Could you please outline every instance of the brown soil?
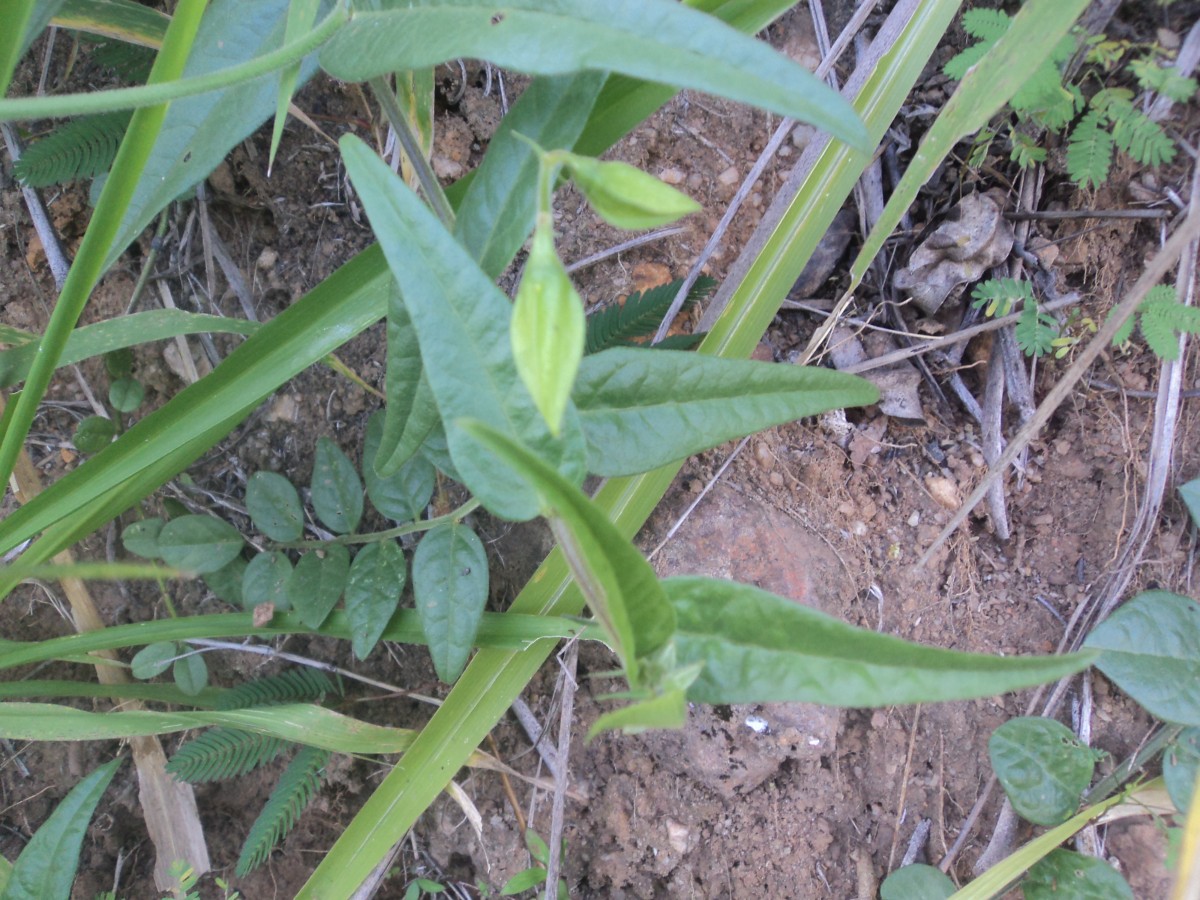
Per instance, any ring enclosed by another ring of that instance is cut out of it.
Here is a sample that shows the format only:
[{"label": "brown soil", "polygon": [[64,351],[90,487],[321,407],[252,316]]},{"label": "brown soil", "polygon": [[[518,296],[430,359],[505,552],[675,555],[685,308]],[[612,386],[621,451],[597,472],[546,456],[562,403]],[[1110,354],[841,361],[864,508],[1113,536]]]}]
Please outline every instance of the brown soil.
[{"label": "brown soil", "polygon": [[[943,405],[922,385],[926,425],[898,424],[872,409],[851,414],[849,441],[817,422],[797,423],[754,437],[653,560],[660,574],[699,573],[748,581],[863,627],[942,647],[1001,654],[1052,653],[1073,610],[1105,574],[1133,517],[1142,487],[1154,400],[1082,385],[1032,447],[1024,477],[1006,482],[1014,537],[1000,542],[982,510],[918,573],[913,564],[985,471],[978,430],[955,400]],[[914,708],[837,710],[801,705],[694,708],[683,732],[583,739],[615,684],[602,676],[614,661],[595,646],[582,650],[570,764],[571,787],[587,799],[567,802],[565,874],[573,897],[868,897],[901,857],[918,822],[932,820],[931,837],[919,860],[941,860],[991,776],[985,745],[992,729],[1026,709],[1029,693]],[[333,149],[293,122],[270,181],[264,177],[267,130],[241,146],[212,178],[208,214],[251,288],[257,317],[269,319],[371,240]],[[686,273],[776,124],[773,118],[707,97],[683,95],[634,132],[612,155],[678,183],[706,207],[678,236],[614,256],[576,276],[584,300],[594,305]],[[324,367],[295,378],[189,474],[209,495],[163,492],[199,510],[217,499],[238,505],[249,473],[266,468],[307,483],[316,436],[329,435],[356,457],[366,418],[379,402]],[[250,899],[292,896],[387,770],[384,763],[335,758],[318,799],[265,867],[243,880],[231,876],[241,842],[282,768],[196,790],[214,868]],[[530,863],[506,788],[492,772],[467,772],[457,779],[483,819],[479,835],[445,795],[422,819],[378,897],[399,897],[417,875],[460,886],[458,896],[478,897],[477,882],[495,889]],[[1079,219],[1040,230],[1057,245],[1059,289],[1085,292],[1084,313],[1099,321],[1159,242],[1157,225]],[[0,853],[12,860],[74,781],[120,749],[116,744],[27,744],[6,749],[0,776]],[[153,856],[138,809],[135,777],[128,765],[119,773],[88,834],[74,897],[89,898],[116,885],[120,897],[153,897]],[[0,197],[0,297],[4,324],[32,330],[43,328],[55,293],[17,190],[5,181]],[[496,89],[485,95],[483,70],[470,66],[462,100],[449,104],[460,78],[457,66],[439,69],[438,173],[451,178],[477,164],[500,113]],[[30,450],[47,483],[80,464],[70,442],[75,421],[90,413],[80,382],[102,397],[107,385],[101,362],[89,361],[56,381],[31,437]],[[422,694],[443,693],[421,648],[384,646],[362,664],[331,639],[290,638],[277,645]],[[494,555],[493,606],[504,609],[550,546],[544,530],[511,527],[479,515],[475,523]],[[1187,592],[1192,548],[1184,509],[1170,498],[1136,582]],[[1095,196],[1079,194],[1059,173],[1051,175],[1044,207],[1125,207],[1138,192],[1168,184],[1185,197],[1187,172],[1181,163],[1150,175],[1125,167]],[[1143,713],[1096,674],[1094,744],[1119,761],[1136,748],[1152,724]],[[730,444],[690,460],[638,541],[650,553],[698,497],[734,448]],[[1162,832],[1143,822],[1110,830],[1108,849],[1144,897],[1161,896]],[[719,280],[742,247],[799,153],[789,141],[766,172],[708,267]],[[181,307],[202,308],[195,286],[207,280],[199,240],[180,245],[193,204],[171,213],[167,284]],[[560,251],[569,262],[622,240],[568,190],[558,197]],[[70,631],[49,600],[55,589],[24,586],[9,600],[8,639],[35,640]],[[330,133],[364,129],[366,112],[353,90],[317,80],[298,99]],[[84,317],[89,323],[122,314],[150,243],[148,235],[104,281]],[[914,228],[945,212],[964,191],[998,185],[997,174],[955,167],[921,195]],[[107,623],[137,622],[163,614],[153,589],[99,584],[92,592]],[[1138,391],[1156,386],[1157,361],[1137,346],[1107,354],[1094,379]],[[791,310],[777,316],[757,355],[785,362],[805,345],[817,319]],[[151,409],[184,386],[161,345],[143,345],[135,355]],[[429,714],[416,702],[355,696],[351,714],[389,724],[418,726]],[[382,325],[341,350],[341,360],[377,387],[384,373]],[[524,732],[507,718],[493,732],[500,757],[526,775],[544,774]],[[770,40],[802,59],[815,53],[806,13],[793,12],[770,31]],[[524,694],[540,721],[557,721],[559,666],[551,662]],[[61,230],[77,238],[86,216],[86,187],[46,195]],[[222,653],[209,666],[222,685],[275,670],[257,657]],[[961,882],[988,839],[999,805],[995,791],[952,873]],[[513,781],[521,813],[543,837],[549,828],[549,795]],[[1196,475],[1195,411],[1186,405],[1174,484]],[[933,67],[899,129],[924,129],[921,107],[945,99]],[[194,583],[173,598],[193,615],[225,608]],[[112,525],[78,548],[82,558],[121,552]],[[1070,359],[1038,364],[1039,398]],[[244,315],[218,273],[216,311]],[[971,360],[987,358],[983,345],[968,352],[967,383],[983,390]],[[836,298],[844,276],[834,273],[815,296]],[[79,670],[60,663],[39,677],[78,677]],[[1193,107],[1173,127],[1187,135],[1196,123]],[[1163,19],[1178,29],[1190,17],[1174,7]],[[861,313],[874,301],[870,287],[860,294]],[[156,286],[142,308],[160,305]],[[220,896],[207,878],[203,896]],[[215,339],[218,355],[233,342]]]}]

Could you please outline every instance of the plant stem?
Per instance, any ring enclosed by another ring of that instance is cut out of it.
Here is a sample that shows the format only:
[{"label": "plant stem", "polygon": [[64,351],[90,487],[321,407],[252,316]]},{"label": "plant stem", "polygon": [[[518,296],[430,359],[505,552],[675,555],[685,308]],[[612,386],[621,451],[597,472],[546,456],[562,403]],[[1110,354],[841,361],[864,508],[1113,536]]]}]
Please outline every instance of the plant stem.
[{"label": "plant stem", "polygon": [[292,43],[243,63],[197,77],[167,80],[154,84],[96,92],[70,94],[48,97],[26,97],[0,100],[0,122],[37,118],[60,118],[123,109],[138,109],[208,92],[263,76],[297,63],[331,38],[349,18],[349,7],[343,2],[338,2],[328,16],[314,29]]},{"label": "plant stem", "polygon": [[379,76],[369,81],[370,86],[412,166],[427,200],[435,213],[449,231],[453,231],[455,218],[454,213],[437,178],[424,154],[407,118],[397,102],[395,95],[384,77]]},{"label": "plant stem", "polygon": [[472,498],[449,513],[426,520],[410,523],[386,530],[372,533],[345,535],[325,541],[298,541],[272,543],[273,547],[279,549],[317,549],[333,544],[354,545],[382,541],[408,534],[430,530],[440,525],[456,523],[481,505],[478,499]]}]

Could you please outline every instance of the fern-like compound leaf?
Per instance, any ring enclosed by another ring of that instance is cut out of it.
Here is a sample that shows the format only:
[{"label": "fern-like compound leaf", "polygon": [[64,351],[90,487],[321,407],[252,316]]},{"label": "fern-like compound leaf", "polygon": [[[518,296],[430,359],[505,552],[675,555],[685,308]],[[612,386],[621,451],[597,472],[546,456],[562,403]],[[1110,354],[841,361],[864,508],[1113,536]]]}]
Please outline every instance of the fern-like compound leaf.
[{"label": "fern-like compound leaf", "polygon": [[1114,142],[1112,135],[1104,128],[1105,120],[1103,113],[1093,108],[1082,118],[1070,135],[1067,157],[1067,167],[1070,178],[1082,186],[1097,187],[1107,179],[1111,164]]},{"label": "fern-like compound leaf", "polygon": [[111,165],[132,114],[128,111],[118,111],[75,119],[28,147],[13,168],[13,173],[19,182],[28,187],[45,187],[78,178],[93,178],[107,171]]},{"label": "fern-like compound leaf", "polygon": [[[638,339],[650,336],[658,327],[680,287],[682,280],[676,280],[643,292],[631,293],[623,304],[611,304],[588,317],[585,352],[589,354],[612,347],[626,345]],[[688,293],[685,309],[706,296],[715,286],[715,280],[701,275]]]},{"label": "fern-like compound leaf", "polygon": [[994,43],[1005,34],[1011,24],[1011,17],[999,9],[987,8],[976,8],[966,12],[963,17],[962,24],[965,31],[971,36],[980,40]]},{"label": "fern-like compound leaf", "polygon": [[271,852],[295,825],[300,815],[312,800],[319,788],[325,766],[331,755],[327,750],[306,746],[301,748],[289,764],[250,830],[237,863],[236,873],[240,878],[262,864]]},{"label": "fern-like compound leaf", "polygon": [[241,776],[276,758],[290,743],[278,738],[232,728],[212,727],[182,746],[166,764],[166,771],[179,780],[191,783],[201,783]]},{"label": "fern-like compound leaf", "polygon": [[1035,302],[1027,302],[1015,327],[1014,331],[1018,344],[1026,355],[1041,357],[1053,349],[1055,340],[1059,335],[1058,322],[1053,316],[1040,310]]},{"label": "fern-like compound leaf", "polygon": [[1140,85],[1147,90],[1155,91],[1175,102],[1183,102],[1188,100],[1197,92],[1197,83],[1195,78],[1181,76],[1174,67],[1162,67],[1151,57],[1144,57],[1131,61],[1129,65]]},{"label": "fern-like compound leaf", "polygon": [[1158,166],[1174,159],[1176,152],[1175,144],[1160,126],[1131,105],[1113,107],[1112,117],[1113,121],[1112,136],[1116,147],[1143,166]]},{"label": "fern-like compound leaf", "polygon": [[983,307],[987,317],[1007,315],[1017,300],[1023,301],[1027,306],[1035,303],[1032,286],[1028,281],[1009,278],[993,278],[980,283],[972,292],[973,306],[977,308]]},{"label": "fern-like compound leaf", "polygon": [[1139,305],[1139,325],[1149,347],[1160,359],[1175,360],[1179,357],[1178,333],[1183,332],[1194,334],[1200,333],[1200,309],[1184,305],[1177,300],[1172,289],[1160,287],[1151,292],[1148,299]]},{"label": "fern-like compound leaf", "polygon": [[309,667],[299,667],[286,670],[279,674],[250,681],[224,691],[216,700],[216,708],[225,710],[303,702],[315,702],[329,694],[342,695],[341,687],[320,671]]}]

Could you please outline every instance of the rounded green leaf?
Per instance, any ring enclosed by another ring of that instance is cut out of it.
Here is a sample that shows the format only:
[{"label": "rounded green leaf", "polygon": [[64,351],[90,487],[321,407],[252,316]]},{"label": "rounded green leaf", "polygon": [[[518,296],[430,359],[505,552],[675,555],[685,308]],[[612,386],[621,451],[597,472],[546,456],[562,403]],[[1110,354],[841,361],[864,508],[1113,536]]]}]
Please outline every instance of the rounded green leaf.
[{"label": "rounded green leaf", "polygon": [[109,401],[113,408],[122,413],[131,413],[141,406],[144,400],[145,392],[144,386],[136,379],[126,376],[112,383],[109,390]]},{"label": "rounded green leaf", "polygon": [[369,544],[358,553],[350,567],[345,593],[345,608],[352,635],[352,649],[357,659],[364,659],[377,643],[397,607],[407,576],[407,567],[403,552],[396,542],[388,540]]},{"label": "rounded green leaf", "polygon": [[127,347],[123,347],[111,351],[105,354],[105,365],[110,378],[119,379],[131,374],[134,361],[132,350]]},{"label": "rounded green leaf", "polygon": [[571,391],[583,354],[586,326],[583,304],[554,248],[552,228],[545,226],[536,230],[512,312],[511,341],[516,370],[552,433],[557,436],[560,432]]},{"label": "rounded green leaf", "polygon": [[1053,826],[1066,821],[1078,808],[1082,793],[1090,784],[1095,762],[1095,751],[1080,742],[1074,734],[1059,722],[1041,717],[1020,717],[1006,722],[994,731],[988,742],[989,756],[996,774],[1016,812],[1034,824]]},{"label": "rounded green leaf", "polygon": [[1200,728],[1189,728],[1180,733],[1173,744],[1167,748],[1163,758],[1163,779],[1169,795],[1176,808],[1182,813],[1186,813],[1190,805],[1197,777],[1200,772]]},{"label": "rounded green leaf", "polygon": [[190,650],[185,650],[184,655],[180,656],[174,663],[172,672],[175,683],[182,692],[190,696],[197,696],[208,684],[208,672],[206,663],[201,653]]},{"label": "rounded green leaf", "polygon": [[242,590],[244,574],[248,564],[245,558],[239,555],[224,566],[214,572],[208,573],[201,577],[211,592],[221,600],[231,605],[239,608],[243,606],[243,597]]},{"label": "rounded green leaf", "polygon": [[466,525],[457,523],[439,526],[426,533],[415,551],[413,561],[413,588],[416,608],[439,678],[449,684],[456,680],[467,663],[488,595],[489,580],[486,552],[478,536]]},{"label": "rounded green leaf", "polygon": [[912,864],[901,868],[891,873],[880,886],[880,900],[913,900],[917,898],[924,900],[943,900],[952,896],[957,889],[952,880],[945,874],[935,867],[922,864]]},{"label": "rounded green leaf", "polygon": [[163,519],[156,517],[152,517],[135,522],[126,527],[122,533],[122,543],[126,551],[146,559],[158,559],[160,555],[158,543],[158,536],[164,526]]},{"label": "rounded green leaf", "polygon": [[241,552],[243,540],[239,532],[229,523],[208,515],[186,515],[173,519],[164,526],[158,536],[158,544],[161,557],[167,564],[177,568],[202,574],[214,572],[229,563]]},{"label": "rounded green leaf", "polygon": [[326,437],[321,437],[317,443],[311,487],[312,502],[317,515],[325,525],[335,532],[346,535],[354,530],[363,516],[363,485],[351,461],[333,441]]},{"label": "rounded green leaf", "polygon": [[253,474],[247,484],[245,499],[247,510],[256,527],[271,540],[281,542],[298,541],[303,533],[304,516],[299,493],[287,478],[277,473],[261,471]]},{"label": "rounded green leaf", "polygon": [[413,455],[387,477],[377,474],[378,454],[384,429],[384,413],[376,412],[368,421],[364,446],[364,459],[363,472],[367,495],[376,509],[387,518],[401,522],[413,521],[420,518],[433,493],[436,483],[436,473],[433,465],[425,456]]},{"label": "rounded green leaf", "polygon": [[111,443],[116,433],[116,426],[112,420],[102,416],[89,416],[81,421],[77,427],[73,440],[76,448],[80,451],[86,453],[96,453],[102,450]]},{"label": "rounded green leaf", "polygon": [[286,555],[279,551],[259,553],[251,560],[244,571],[242,586],[243,605],[249,610],[263,603],[273,603],[277,611],[284,611],[290,608],[288,587],[293,568]]},{"label": "rounded green leaf", "polygon": [[616,227],[631,230],[647,229],[665,225],[702,208],[695,200],[640,169],[622,162],[602,162],[592,158],[571,154],[566,167],[571,179],[582,192],[593,209],[607,222]]},{"label": "rounded green leaf", "polygon": [[1191,726],[1200,725],[1200,604],[1184,596],[1162,591],[1147,591],[1131,599],[1095,628],[1084,644],[1085,648],[1102,651],[1095,665],[1125,692],[1155,716],[1165,721]]},{"label": "rounded green leaf", "polygon": [[174,641],[165,641],[150,644],[141,649],[133,658],[131,662],[131,672],[134,677],[140,680],[146,680],[155,677],[165,671],[179,655],[179,647]]},{"label": "rounded green leaf", "polygon": [[287,591],[292,605],[300,615],[301,620],[308,628],[320,628],[346,588],[350,564],[348,550],[343,545],[330,545],[322,551],[311,551],[304,554],[291,574]]},{"label": "rounded green leaf", "polygon": [[1118,872],[1103,859],[1059,849],[1054,850],[1032,867],[1020,885],[1026,900],[1112,900],[1134,900],[1134,895],[1128,884]]}]

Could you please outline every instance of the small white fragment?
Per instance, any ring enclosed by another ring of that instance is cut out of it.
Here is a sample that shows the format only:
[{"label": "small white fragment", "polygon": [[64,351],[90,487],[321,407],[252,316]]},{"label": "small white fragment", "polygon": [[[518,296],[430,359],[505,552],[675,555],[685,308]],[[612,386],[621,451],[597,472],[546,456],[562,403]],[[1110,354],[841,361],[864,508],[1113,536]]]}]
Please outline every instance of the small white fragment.
[{"label": "small white fragment", "polygon": [[666,824],[668,838],[668,842],[673,850],[678,853],[682,854],[687,851],[690,834],[690,829],[686,826],[668,818]]},{"label": "small white fragment", "polygon": [[685,178],[685,173],[680,169],[676,167],[668,167],[659,172],[659,179],[665,183],[671,185],[677,185],[683,182]]},{"label": "small white fragment", "polygon": [[907,520],[907,524],[911,527],[915,527],[919,524],[920,520],[920,511],[914,511]]},{"label": "small white fragment", "polygon": [[750,715],[745,720],[745,725],[757,734],[763,734],[768,732],[769,728],[769,723],[763,718],[756,715]]},{"label": "small white fragment", "polygon": [[730,165],[717,176],[717,181],[721,184],[727,186],[731,186],[739,180],[739,173],[736,166]]}]

